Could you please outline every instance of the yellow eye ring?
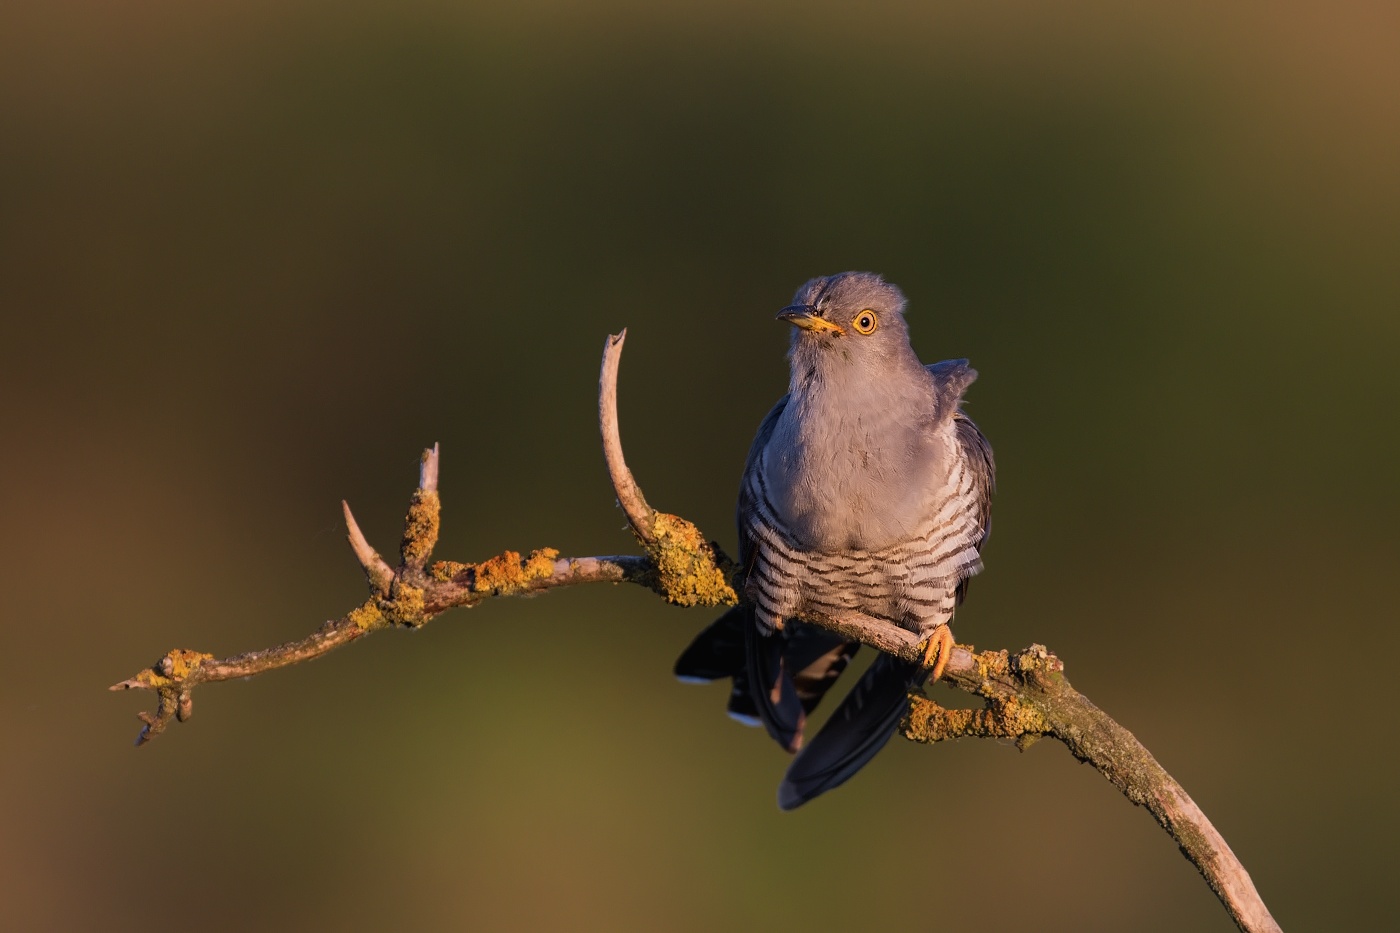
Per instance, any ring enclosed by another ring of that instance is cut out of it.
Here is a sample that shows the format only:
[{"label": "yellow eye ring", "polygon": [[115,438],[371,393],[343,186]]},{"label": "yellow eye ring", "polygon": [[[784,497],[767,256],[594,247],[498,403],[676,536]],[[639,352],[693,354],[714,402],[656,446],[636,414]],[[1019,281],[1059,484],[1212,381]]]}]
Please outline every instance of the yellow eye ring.
[{"label": "yellow eye ring", "polygon": [[851,325],[854,330],[860,334],[865,335],[869,335],[875,331],[878,323],[876,315],[872,310],[867,309],[862,311],[852,320]]}]

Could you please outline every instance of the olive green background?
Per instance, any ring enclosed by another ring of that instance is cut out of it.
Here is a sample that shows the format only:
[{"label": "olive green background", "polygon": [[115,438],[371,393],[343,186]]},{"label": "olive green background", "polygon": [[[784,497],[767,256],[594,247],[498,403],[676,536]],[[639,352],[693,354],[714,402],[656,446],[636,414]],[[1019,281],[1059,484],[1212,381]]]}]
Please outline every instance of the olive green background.
[{"label": "olive green background", "polygon": [[1367,929],[1394,919],[1398,770],[1393,760],[1400,367],[1400,18],[1391,4],[1037,3],[643,3],[19,2],[0,11],[0,563],[5,581],[0,656],[0,927],[18,930],[370,930],[1231,930],[1212,894],[1153,821],[1056,744],[891,745],[852,783],[791,815],[774,805],[783,753],[723,716],[724,690],[674,683],[670,663],[712,613],[671,609],[640,588],[581,588],[449,614],[415,634],[388,632],[306,666],[196,692],[195,717],[137,752],[130,745],[150,696],[103,692],[174,646],[230,654],[300,636],[364,598],[338,517],[346,497],[373,542],[392,552],[422,446],[442,442],[445,559],[551,546],[573,555],[634,551],[606,481],[595,432],[596,372],[605,334],[629,327],[620,388],[623,440],[647,496],[733,547],[732,501],[751,431],[786,384],[785,329],[772,316],[810,275],[876,269],[907,290],[915,346],[925,360],[967,355],[982,373],[968,408],[995,444],[1001,477],[986,567],[956,625],[960,641],[1012,649],[1043,641],[1063,656],[1073,683],[1137,734],[1216,821],[1286,930]]}]

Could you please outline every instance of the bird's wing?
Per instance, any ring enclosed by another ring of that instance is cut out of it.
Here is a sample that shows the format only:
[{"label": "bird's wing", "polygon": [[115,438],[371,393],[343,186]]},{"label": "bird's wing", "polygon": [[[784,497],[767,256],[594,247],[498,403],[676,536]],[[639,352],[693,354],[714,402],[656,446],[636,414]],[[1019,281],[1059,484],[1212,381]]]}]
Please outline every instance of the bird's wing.
[{"label": "bird's wing", "polygon": [[[765,448],[771,438],[780,417],[788,404],[790,395],[783,395],[761,422],[747,455],[742,477],[747,478],[751,471],[757,468]],[[748,496],[748,483],[741,477],[739,494],[736,509],[736,520],[739,538],[739,562],[746,575],[754,555],[754,543],[747,531],[749,517],[754,510],[754,504]]]},{"label": "bird's wing", "polygon": [[[703,630],[677,660],[674,671],[678,678],[688,681],[710,681],[724,677],[733,677],[745,668],[745,653],[744,628],[752,624],[751,615],[742,604],[729,610]],[[789,399],[785,394],[762,421],[746,458],[744,477],[755,467]],[[747,496],[747,483],[741,481],[737,509],[740,565],[747,571],[754,552],[753,542],[748,534],[746,517],[753,507]]]},{"label": "bird's wing", "polygon": [[959,410],[954,416],[954,426],[957,438],[973,479],[973,493],[981,523],[980,533],[975,542],[979,550],[989,535],[991,528],[991,497],[995,490],[996,470],[992,447],[975,423]]},{"label": "bird's wing", "polygon": [[941,423],[956,413],[967,389],[978,377],[978,372],[970,366],[969,362],[966,358],[943,361],[927,365],[925,368],[932,378],[937,392],[937,409],[935,413],[935,423]]},{"label": "bird's wing", "polygon": [[[853,651],[844,649],[845,639],[819,632],[799,633],[795,624],[766,637],[759,633],[751,605],[744,603],[728,611],[699,634],[676,662],[675,673],[681,680],[704,681],[730,676],[734,682],[727,709],[732,717],[748,724],[761,724],[782,747],[795,752],[801,745],[806,716],[844,667]],[[746,576],[755,554],[754,542],[746,530],[753,505],[747,494],[747,483],[741,482],[737,510],[740,564]],[[784,396],[762,421],[746,459],[744,477],[756,467],[789,398]]]},{"label": "bird's wing", "polygon": [[[964,466],[971,478],[971,501],[968,506],[975,512],[976,528],[966,543],[980,555],[991,529],[991,498],[995,488],[995,463],[991,446],[977,426],[960,408],[964,393],[977,377],[977,371],[971,368],[966,359],[941,361],[926,367],[934,382],[938,401],[935,424],[941,424],[950,417]],[[971,577],[982,565],[977,561],[963,568],[957,586],[957,599],[960,604],[965,597]]]},{"label": "bird's wing", "polygon": [[[730,706],[731,714],[745,705],[740,688],[746,687],[750,704],[771,737],[791,753],[800,749],[807,716],[844,668],[854,649],[846,647],[846,639],[792,621],[770,636],[762,635],[750,614],[743,631],[746,648],[746,662],[743,677],[748,683],[741,685],[737,676]],[[748,530],[755,506],[748,493],[748,482],[741,481],[736,513],[739,537],[739,561],[746,577],[758,550]],[[760,467],[762,455],[790,398],[784,395],[761,422],[746,459],[744,478]]]},{"label": "bird's wing", "polygon": [[[990,444],[974,422],[959,410],[954,417],[955,432],[973,482],[973,497],[980,524],[972,545],[980,555],[991,530],[991,498],[995,488],[995,462]],[[966,597],[972,573],[960,575],[956,593],[959,606]],[[971,569],[981,569],[980,561]]]}]

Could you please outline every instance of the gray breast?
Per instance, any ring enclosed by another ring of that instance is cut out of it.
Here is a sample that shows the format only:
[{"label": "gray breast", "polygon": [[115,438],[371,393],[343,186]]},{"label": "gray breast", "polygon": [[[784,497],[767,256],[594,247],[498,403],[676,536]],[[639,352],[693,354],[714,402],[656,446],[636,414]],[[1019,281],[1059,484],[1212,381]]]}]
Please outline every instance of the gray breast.
[{"label": "gray breast", "polygon": [[[916,498],[918,514],[904,517],[908,533],[881,546],[817,547],[795,532],[784,519],[787,503],[777,504],[762,458],[746,475],[744,493],[749,505],[744,518],[744,532],[754,545],[747,585],[760,627],[767,632],[805,609],[833,613],[857,611],[887,619],[922,636],[951,619],[959,582],[982,568],[977,547],[982,525],[974,474],[959,444],[953,443],[951,461]],[[848,509],[848,504],[812,502],[809,510]]]}]

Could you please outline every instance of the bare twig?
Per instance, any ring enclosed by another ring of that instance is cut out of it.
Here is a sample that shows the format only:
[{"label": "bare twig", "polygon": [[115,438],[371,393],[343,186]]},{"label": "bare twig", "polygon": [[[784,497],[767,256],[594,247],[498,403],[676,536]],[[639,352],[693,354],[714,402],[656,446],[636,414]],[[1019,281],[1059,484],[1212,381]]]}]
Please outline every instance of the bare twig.
[{"label": "bare twig", "polygon": [[[192,689],[199,684],[246,677],[310,660],[383,627],[417,627],[449,609],[470,607],[485,600],[592,582],[626,582],[647,586],[674,604],[715,606],[735,603],[733,563],[689,521],[650,508],[623,457],[616,412],[616,383],[625,331],[607,340],[600,379],[599,416],[606,461],[617,499],[648,555],[563,558],[547,547],[523,556],[511,550],[476,564],[441,561],[427,566],[440,527],[439,447],[423,451],[419,481],[406,515],[399,568],[394,569],[371,547],[343,502],[349,541],[371,589],[367,601],[303,639],[219,660],[207,654],[178,648],[111,690],[144,689],[157,692],[156,711],[143,714],[138,746],[162,732],[172,719],[187,720],[192,713]],[[916,695],[902,727],[907,739],[928,743],[964,736],[1012,737],[1022,749],[1044,735],[1058,738],[1078,759],[1091,763],[1133,802],[1146,807],[1200,871],[1242,931],[1260,933],[1279,930],[1233,852],[1187,794],[1131,734],[1068,685],[1060,660],[1038,644],[1016,655],[955,645],[942,680],[987,701],[982,710],[949,710]],[[915,635],[879,619],[850,613],[839,617],[807,615],[803,619],[907,660],[922,662],[922,649]]]},{"label": "bare twig", "polygon": [[440,450],[439,445],[435,443],[432,449],[424,451],[420,461],[420,471],[419,490],[428,493],[436,493],[438,489]]},{"label": "bare twig", "polygon": [[605,344],[600,377],[599,406],[599,420],[605,462],[619,503],[634,533],[643,545],[649,547],[655,543],[654,522],[656,513],[646,501],[623,457],[617,414],[617,384],[621,353],[626,337],[625,327],[619,334],[609,336]]},{"label": "bare twig", "polygon": [[372,590],[382,596],[387,594],[394,575],[393,571],[366,539],[358,525],[347,502],[342,500],[343,513],[347,528],[347,536],[351,547],[362,567]]},{"label": "bare twig", "polygon": [[646,549],[655,569],[651,584],[669,603],[685,606],[734,604],[738,599],[730,581],[735,569],[733,563],[715,543],[708,541],[694,524],[678,516],[657,511],[648,504],[625,461],[620,440],[617,411],[617,378],[626,329],[606,340],[600,377],[599,420],[605,461],[617,500],[638,540]]}]

